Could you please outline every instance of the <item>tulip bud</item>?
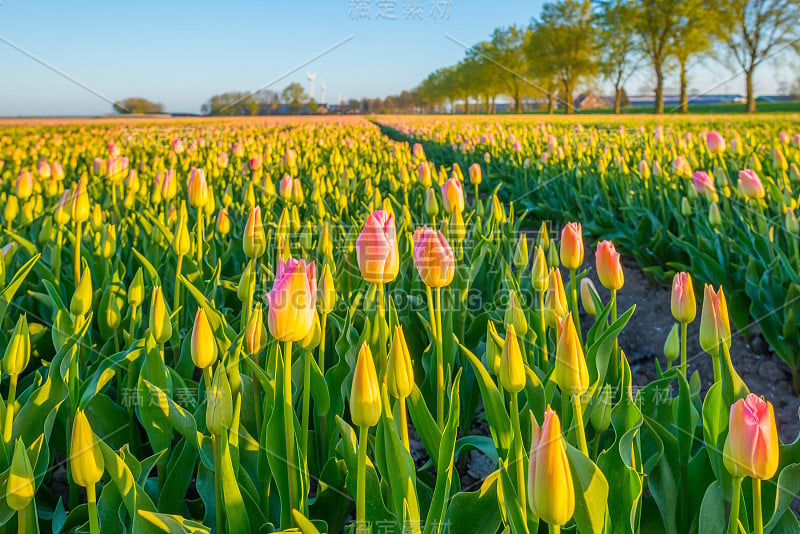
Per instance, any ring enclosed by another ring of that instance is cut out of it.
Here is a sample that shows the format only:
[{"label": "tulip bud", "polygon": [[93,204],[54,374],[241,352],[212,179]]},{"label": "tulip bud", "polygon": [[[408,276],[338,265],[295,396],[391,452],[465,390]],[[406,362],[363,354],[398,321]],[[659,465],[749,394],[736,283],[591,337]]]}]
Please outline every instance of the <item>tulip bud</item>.
[{"label": "tulip bud", "polygon": [[498,379],[503,388],[513,394],[520,392],[525,387],[526,381],[526,374],[521,352],[516,332],[513,324],[507,324],[506,336],[501,354],[499,368]]},{"label": "tulip bud", "polygon": [[381,415],[381,400],[377,376],[372,355],[368,345],[364,343],[359,352],[353,376],[350,397],[350,412],[353,423],[358,427],[370,427],[376,425]]},{"label": "tulip bud", "polygon": [[555,245],[555,242],[551,242],[548,251],[547,258],[549,267],[554,269],[558,269],[560,265],[559,256],[557,249]]},{"label": "tulip bud", "polygon": [[35,478],[28,454],[24,444],[22,438],[18,438],[15,444],[12,461],[8,473],[8,478],[5,497],[6,501],[10,508],[17,511],[24,510],[33,500],[35,492]]},{"label": "tulip bud", "polygon": [[248,353],[252,356],[258,355],[266,345],[267,341],[267,333],[263,319],[262,302],[257,302],[254,310],[250,317],[246,330],[245,339],[245,345]]},{"label": "tulip bud", "polygon": [[681,212],[683,216],[687,217],[692,215],[692,209],[691,204],[688,198],[687,197],[683,197],[681,203]]},{"label": "tulip bud", "polygon": [[82,222],[88,220],[90,215],[90,207],[86,182],[87,180],[85,172],[72,190],[71,215],[72,220],[76,222]]},{"label": "tulip bud", "polygon": [[19,206],[18,201],[16,196],[8,196],[5,203],[4,212],[4,220],[9,223],[15,220],[19,212]]},{"label": "tulip bud", "polygon": [[582,347],[576,331],[571,312],[568,312],[563,322],[563,326],[560,331],[557,346],[555,366],[553,378],[564,394],[573,395],[582,395],[589,387],[589,377]]},{"label": "tulip bud", "polygon": [[544,252],[540,246],[536,246],[533,253],[534,259],[531,271],[531,282],[535,291],[540,292],[548,291],[548,267]]},{"label": "tulip bud", "polygon": [[75,290],[71,301],[70,308],[71,313],[75,316],[82,316],[88,313],[91,309],[93,293],[91,273],[87,264],[84,268],[79,282]]},{"label": "tulip bud", "polygon": [[438,203],[435,192],[433,188],[429,188],[426,193],[425,206],[426,213],[429,217],[433,217],[437,215],[439,211]]},{"label": "tulip bud", "polygon": [[15,187],[15,193],[16,197],[23,201],[28,199],[31,195],[33,191],[33,177],[29,170],[23,169],[18,176]]},{"label": "tulip bud", "polygon": [[486,350],[486,361],[488,369],[494,375],[499,377],[500,369],[500,363],[504,344],[504,340],[500,337],[492,320],[488,320],[487,325]]},{"label": "tulip bud", "polygon": [[183,256],[189,253],[191,248],[191,238],[189,234],[187,221],[188,216],[184,202],[182,203],[172,242],[173,249],[178,256]]},{"label": "tulip bud", "polygon": [[546,222],[543,221],[540,228],[537,238],[537,245],[544,251],[549,250],[550,244],[549,235],[547,227]]},{"label": "tulip bud", "polygon": [[203,369],[213,364],[217,358],[217,345],[215,336],[207,317],[206,313],[202,307],[198,307],[193,328],[191,340],[191,353],[192,359],[196,367]]},{"label": "tulip bud", "polygon": [[149,328],[151,333],[155,339],[157,344],[163,345],[172,337],[172,326],[168,309],[160,286],[155,286],[152,291],[150,312],[149,317]]},{"label": "tulip bud", "polygon": [[504,208],[502,204],[496,194],[493,197],[492,217],[493,217],[496,224],[501,225],[506,222],[506,213]]},{"label": "tulip bud", "polygon": [[548,407],[544,416],[544,422],[540,428],[534,419],[533,422],[528,479],[528,498],[531,508],[539,519],[553,525],[564,525],[573,517],[575,506],[575,497],[570,466],[567,458],[565,441],[561,433],[561,425],[558,415]]},{"label": "tulip bud", "polygon": [[569,223],[563,227],[561,236],[560,259],[565,268],[572,270],[579,268],[583,262],[584,250],[582,236],[582,232],[580,223]]},{"label": "tulip bud", "polygon": [[704,288],[704,296],[700,327],[700,344],[702,349],[714,357],[718,355],[718,345],[722,340],[729,349],[731,336],[727,307],[723,291],[721,286],[718,292],[714,291],[712,286],[706,284]]},{"label": "tulip bud", "polygon": [[624,283],[624,277],[620,261],[620,256],[611,241],[603,241],[598,244],[596,255],[596,266],[598,277],[602,285],[610,290],[618,290],[622,288]]},{"label": "tulip bud", "polygon": [[679,323],[690,323],[696,318],[696,304],[691,275],[685,272],[680,272],[675,274],[673,279],[671,299],[671,308],[673,316]]},{"label": "tulip bud", "polygon": [[664,347],[663,349],[665,358],[671,363],[680,356],[680,349],[679,326],[676,322],[671,329],[665,341]]},{"label": "tulip bud", "polygon": [[313,315],[313,321],[311,327],[306,335],[299,343],[302,349],[309,352],[314,350],[320,343],[321,339],[321,327],[318,314],[315,311]]},{"label": "tulip bud", "polygon": [[259,206],[251,208],[245,228],[243,238],[243,249],[246,255],[250,258],[256,258],[262,256],[266,249],[266,238],[262,222],[261,214],[261,210]]},{"label": "tulip bud", "polygon": [[192,168],[188,184],[188,196],[191,207],[199,208],[205,206],[209,198],[209,194],[204,169]]},{"label": "tulip bud", "polygon": [[482,170],[479,163],[473,163],[469,168],[469,175],[471,184],[476,185],[480,184],[482,181]]},{"label": "tulip bud", "polygon": [[231,223],[227,208],[223,207],[218,213],[216,220],[215,228],[217,232],[220,236],[226,236],[230,231]]},{"label": "tulip bud", "polygon": [[137,307],[141,305],[144,299],[144,288],[142,267],[140,267],[137,271],[129,287],[127,295],[128,299],[128,304],[133,307]]},{"label": "tulip bud", "polygon": [[394,398],[403,399],[410,394],[414,386],[413,366],[403,332],[402,326],[398,325],[395,328],[388,359],[387,376],[387,383],[389,392]]},{"label": "tulip bud", "polygon": [[567,312],[567,303],[566,296],[561,275],[559,269],[551,269],[549,273],[549,277],[547,293],[545,299],[545,307],[544,311],[546,324],[551,328],[555,328],[558,323],[558,319],[563,319]]},{"label": "tulip bud", "polygon": [[521,271],[523,269],[527,266],[529,258],[529,254],[526,234],[520,232],[514,254],[514,264],[517,269]]},{"label": "tulip bud", "polygon": [[251,288],[252,283],[251,279],[253,262],[247,262],[239,280],[237,287],[237,298],[243,303],[248,302],[250,291],[255,288]]},{"label": "tulip bud", "polygon": [[73,482],[85,488],[96,484],[102,477],[104,470],[104,460],[100,448],[98,439],[94,434],[83,410],[79,409],[76,412],[72,430],[69,457],[69,466]]},{"label": "tulip bud", "polygon": [[225,367],[221,363],[216,366],[213,378],[210,392],[207,393],[206,420],[206,427],[214,436],[219,436],[230,428],[233,420],[233,405],[232,394]]},{"label": "tulip bud", "polygon": [[320,313],[327,316],[335,307],[337,298],[335,284],[328,264],[324,263],[319,286],[320,288],[320,295],[318,300],[320,307]]},{"label": "tulip bud", "polygon": [[18,376],[23,372],[29,361],[31,348],[29,332],[26,315],[24,313],[17,322],[7,346],[5,352],[2,364],[3,371],[12,376]]},{"label": "tulip bud", "polygon": [[597,312],[594,300],[594,296],[600,297],[599,296],[595,287],[591,279],[585,276],[581,281],[580,286],[580,293],[582,306],[588,315],[595,316]]},{"label": "tulip bud", "polygon": [[421,185],[428,188],[432,185],[431,170],[429,164],[424,161],[419,164],[418,169],[418,180]]},{"label": "tulip bud", "polygon": [[605,431],[610,426],[612,405],[611,390],[611,386],[606,384],[593,400],[593,407],[590,418],[591,423],[596,432],[600,433]]},{"label": "tulip bud", "polygon": [[739,478],[745,476],[761,480],[771,479],[777,471],[779,463],[779,443],[772,404],[752,393],[736,401],[731,407],[728,428],[728,434],[723,451],[723,463],[731,475]]},{"label": "tulip bud", "polygon": [[709,207],[709,212],[708,216],[709,222],[713,227],[718,227],[722,225],[722,219],[718,204],[714,202],[712,202]]},{"label": "tulip bud", "polygon": [[786,231],[790,234],[796,237],[800,231],[800,226],[796,217],[792,210],[787,210],[785,217],[785,221]]},{"label": "tulip bud", "polygon": [[516,331],[519,335],[523,336],[527,333],[528,327],[527,321],[524,312],[516,294],[513,290],[509,290],[509,296],[504,315],[504,325],[507,327],[513,324]]}]

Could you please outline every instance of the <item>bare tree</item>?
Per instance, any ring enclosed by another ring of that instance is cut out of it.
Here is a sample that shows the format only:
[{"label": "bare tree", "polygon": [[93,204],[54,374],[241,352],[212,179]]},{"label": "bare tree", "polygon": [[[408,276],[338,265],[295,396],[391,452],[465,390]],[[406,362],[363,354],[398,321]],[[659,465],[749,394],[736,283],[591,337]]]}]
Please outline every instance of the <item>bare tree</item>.
[{"label": "bare tree", "polygon": [[636,0],[636,18],[635,29],[640,41],[643,52],[653,67],[656,79],[654,113],[663,113],[664,109],[663,100],[663,93],[665,62],[673,55],[672,47],[679,22],[679,16],[682,0]]},{"label": "bare tree", "polygon": [[600,72],[604,78],[612,83],[614,87],[614,113],[620,113],[625,83],[636,70],[638,66],[638,55],[639,45],[634,31],[636,13],[633,3],[629,0],[608,0],[601,3],[598,17],[599,63]]}]

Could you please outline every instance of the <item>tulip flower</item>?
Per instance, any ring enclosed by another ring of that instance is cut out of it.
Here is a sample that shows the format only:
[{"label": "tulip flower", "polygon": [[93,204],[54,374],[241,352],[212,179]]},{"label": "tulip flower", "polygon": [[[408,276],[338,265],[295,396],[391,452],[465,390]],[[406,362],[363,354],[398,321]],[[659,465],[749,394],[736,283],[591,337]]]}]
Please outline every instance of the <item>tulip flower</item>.
[{"label": "tulip flower", "polygon": [[399,269],[399,256],[396,235],[394,216],[385,211],[379,210],[374,212],[368,217],[362,230],[356,241],[356,251],[358,264],[363,278],[370,283],[380,284],[391,282],[397,276]]},{"label": "tulip flower", "polygon": [[688,178],[692,176],[692,171],[691,166],[688,161],[684,156],[678,156],[672,163],[672,169],[676,176]]},{"label": "tulip flower", "polygon": [[716,293],[711,285],[706,284],[704,288],[704,296],[700,327],[700,345],[703,350],[713,357],[715,382],[720,379],[720,370],[719,351],[723,343],[729,350],[731,337],[727,306],[722,287]]},{"label": "tulip flower", "polygon": [[624,281],[624,277],[620,261],[620,256],[611,241],[603,241],[598,244],[596,252],[596,267],[599,280],[604,287],[614,292],[622,288]]},{"label": "tulip flower", "polygon": [[588,451],[584,431],[582,413],[581,396],[587,391],[589,384],[589,376],[582,346],[573,322],[569,313],[564,320],[559,333],[553,378],[561,390],[563,395],[568,395],[573,403],[573,411],[577,426],[579,447],[588,457]]},{"label": "tulip flower", "polygon": [[685,377],[687,372],[686,363],[686,333],[688,324],[694,321],[696,314],[696,304],[691,275],[685,272],[679,272],[674,275],[673,279],[671,297],[671,308],[673,316],[681,325],[681,371]]},{"label": "tulip flower", "polygon": [[151,302],[149,318],[149,325],[150,331],[154,338],[163,351],[163,345],[172,337],[172,326],[168,309],[160,286],[154,286],[151,297]]},{"label": "tulip flower", "polygon": [[558,269],[550,269],[548,287],[544,305],[544,315],[547,326],[554,328],[558,325],[558,319],[562,319],[566,315],[568,310],[566,297],[560,272]]},{"label": "tulip flower", "polygon": [[254,206],[250,211],[244,231],[243,240],[243,249],[246,255],[251,259],[260,257],[266,251],[266,238],[262,222],[261,214],[261,210],[259,206]]},{"label": "tulip flower", "polygon": [[90,530],[91,534],[99,534],[99,525],[96,506],[96,495],[95,484],[99,482],[104,472],[104,461],[98,439],[94,434],[83,410],[78,409],[75,414],[71,435],[69,454],[69,468],[72,481],[86,490],[89,510]]},{"label": "tulip flower", "polygon": [[584,252],[581,225],[573,222],[566,225],[562,228],[560,247],[560,258],[562,265],[570,271],[571,300],[570,305],[573,319],[576,323],[576,329],[580,332],[579,318],[578,313],[577,282],[576,271],[583,263]]},{"label": "tulip flower", "polygon": [[465,204],[463,189],[460,181],[455,178],[449,178],[441,187],[441,192],[445,211],[449,214],[453,214],[455,212],[461,212],[464,210]]},{"label": "tulip flower", "polygon": [[357,494],[356,507],[357,525],[365,525],[366,516],[365,503],[366,499],[365,484],[367,447],[369,428],[376,425],[381,415],[381,398],[377,376],[371,352],[368,345],[364,343],[359,351],[352,381],[350,396],[350,412],[353,423],[359,428],[357,478]]},{"label": "tulip flower", "polygon": [[779,443],[772,404],[757,395],[750,393],[745,398],[741,398],[731,405],[728,428],[728,432],[723,451],[723,463],[734,480],[733,499],[728,532],[737,532],[740,489],[741,479],[746,476],[752,478],[754,521],[755,533],[763,533],[763,523],[761,499],[761,480],[771,479],[777,471],[779,463]]},{"label": "tulip flower", "polygon": [[716,193],[714,182],[708,173],[701,171],[696,171],[693,175],[693,180],[695,188],[698,194],[705,195],[710,198],[713,198]]},{"label": "tulip flower", "polygon": [[707,147],[710,153],[715,154],[719,154],[724,152],[726,145],[725,140],[719,132],[715,131],[710,131],[706,136],[706,141]]},{"label": "tulip flower", "polygon": [[18,175],[15,186],[15,194],[19,200],[25,201],[30,197],[33,191],[33,178],[31,172],[24,168]]},{"label": "tulip flower", "polygon": [[294,342],[302,340],[307,334],[313,323],[317,294],[316,266],[314,262],[306,264],[304,260],[297,260],[290,258],[285,261],[279,261],[272,289],[266,296],[269,304],[268,323],[270,332],[277,340],[285,342]]},{"label": "tulip flower", "polygon": [[77,283],[80,278],[80,258],[81,254],[80,245],[82,238],[82,223],[89,218],[89,200],[87,190],[85,173],[75,186],[73,190],[71,205],[71,218],[75,225],[75,238],[73,244],[73,267],[74,279]]},{"label": "tulip flower", "polygon": [[227,235],[230,231],[231,225],[231,221],[226,207],[219,210],[216,219],[215,228],[218,234],[223,237]]},{"label": "tulip flower", "polygon": [[390,349],[387,370],[387,380],[388,392],[398,400],[400,430],[403,443],[407,451],[410,451],[407,422],[406,397],[412,392],[414,385],[414,379],[413,366],[401,325],[396,325]]},{"label": "tulip flower", "polygon": [[[5,496],[8,506],[13,510],[20,512],[18,521],[20,525],[24,525],[24,511],[33,500],[35,491],[35,478],[28,454],[24,444],[22,438],[18,438],[15,444],[11,465],[8,472],[8,477]],[[24,526],[19,526],[19,531],[24,533]]]},{"label": "tulip flower", "polygon": [[291,175],[286,174],[280,181],[279,189],[281,198],[288,202],[292,199],[293,185],[293,179]]},{"label": "tulip flower", "polygon": [[418,180],[421,185],[425,188],[429,188],[432,184],[431,171],[430,164],[425,161],[421,161],[418,167]]},{"label": "tulip flower", "polygon": [[739,185],[742,192],[748,200],[765,198],[765,191],[761,181],[755,171],[751,169],[745,169],[740,171],[739,172]]},{"label": "tulip flower", "polygon": [[209,368],[216,361],[218,349],[215,336],[210,324],[206,313],[203,307],[199,307],[196,314],[191,337],[191,354],[192,360],[196,367],[202,370]]},{"label": "tulip flower", "polygon": [[551,525],[559,527],[564,525],[572,518],[575,508],[575,497],[570,466],[566,453],[566,446],[561,431],[561,425],[558,415],[548,407],[541,428],[534,420],[529,458],[528,479],[528,497],[531,508],[538,517]]},{"label": "tulip flower", "polygon": [[2,370],[9,375],[10,381],[8,395],[6,399],[6,410],[3,431],[3,440],[6,446],[10,446],[12,435],[18,377],[24,371],[30,359],[31,345],[27,317],[24,313],[18,320],[7,345],[2,362]]}]

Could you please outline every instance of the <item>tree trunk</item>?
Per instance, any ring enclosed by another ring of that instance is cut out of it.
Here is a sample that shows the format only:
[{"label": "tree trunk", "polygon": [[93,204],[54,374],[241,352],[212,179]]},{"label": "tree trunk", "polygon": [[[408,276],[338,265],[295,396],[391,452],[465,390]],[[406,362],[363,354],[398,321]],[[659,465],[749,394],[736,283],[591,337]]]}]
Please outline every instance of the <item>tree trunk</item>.
[{"label": "tree trunk", "polygon": [[565,113],[568,115],[572,114],[574,110],[574,104],[572,98],[572,88],[566,83],[564,83],[564,92],[565,108]]},{"label": "tree trunk", "polygon": [[465,97],[464,102],[464,111],[466,115],[469,115],[470,112],[469,107],[469,97]]},{"label": "tree trunk", "polygon": [[662,66],[660,62],[655,67],[657,82],[655,93],[654,113],[659,114],[663,114],[664,110],[663,95],[663,88],[664,76],[662,70]]},{"label": "tree trunk", "polygon": [[517,114],[521,114],[522,110],[522,106],[519,87],[518,84],[515,84],[514,91],[515,111]]},{"label": "tree trunk", "polygon": [[622,90],[621,88],[615,88],[614,111],[615,114],[620,114],[621,110]]},{"label": "tree trunk", "polygon": [[756,104],[753,91],[753,74],[754,68],[752,67],[746,71],[746,95],[747,107],[746,109],[748,113],[752,113],[756,112]]},{"label": "tree trunk", "polygon": [[688,113],[688,106],[687,83],[687,78],[685,65],[685,61],[680,63],[680,113]]},{"label": "tree trunk", "polygon": [[554,97],[552,91],[547,93],[547,113],[549,114],[553,114],[554,110]]}]

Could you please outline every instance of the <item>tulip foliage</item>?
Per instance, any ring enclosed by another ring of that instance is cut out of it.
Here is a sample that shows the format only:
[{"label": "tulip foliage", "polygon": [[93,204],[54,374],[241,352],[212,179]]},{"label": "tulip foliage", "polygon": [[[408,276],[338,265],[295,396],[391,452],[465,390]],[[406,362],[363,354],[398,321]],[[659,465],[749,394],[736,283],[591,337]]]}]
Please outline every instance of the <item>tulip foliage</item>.
[{"label": "tulip foliage", "polygon": [[[1,356],[0,528],[22,532],[358,532],[645,532],[800,532],[789,504],[800,488],[800,442],[780,443],[772,405],[747,387],[732,365],[729,350],[752,315],[771,346],[797,371],[800,285],[795,211],[800,148],[773,135],[774,124],[728,125],[706,143],[691,123],[633,130],[558,124],[395,120],[383,129],[358,118],[326,121],[107,123],[0,129],[0,199],[3,204],[0,273]],[[636,309],[617,309],[617,295],[626,291],[622,255],[630,255],[655,276],[674,276],[671,302],[662,305],[677,320],[665,347],[668,365],[652,383],[636,387],[620,336]],[[701,378],[686,359],[686,325],[700,318],[701,345],[714,363],[714,376]],[[477,477],[468,474],[476,457],[491,467]],[[599,291],[586,275],[598,273]]]}]

